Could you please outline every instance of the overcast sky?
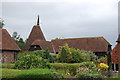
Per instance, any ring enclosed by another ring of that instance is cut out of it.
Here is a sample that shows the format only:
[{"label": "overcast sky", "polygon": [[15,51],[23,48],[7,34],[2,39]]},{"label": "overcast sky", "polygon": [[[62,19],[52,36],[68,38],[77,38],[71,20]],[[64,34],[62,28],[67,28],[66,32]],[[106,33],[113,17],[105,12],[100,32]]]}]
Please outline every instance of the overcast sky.
[{"label": "overcast sky", "polygon": [[[4,28],[8,30],[8,32],[12,35],[13,32],[15,31],[25,40],[29,35],[32,28],[36,23],[38,14],[40,15],[41,23],[41,27],[46,39],[49,40],[54,39],[59,37],[68,38],[72,38],[91,37],[96,37],[103,36],[107,40],[114,46],[117,43],[115,42],[118,36],[118,1],[120,0],[98,0],[90,1],[91,0],[86,1],[82,0],[78,2],[9,2],[11,3],[6,2],[2,3],[2,14],[0,14],[0,18],[1,16],[4,20],[5,25]],[[1,3],[0,5],[1,7]]]}]

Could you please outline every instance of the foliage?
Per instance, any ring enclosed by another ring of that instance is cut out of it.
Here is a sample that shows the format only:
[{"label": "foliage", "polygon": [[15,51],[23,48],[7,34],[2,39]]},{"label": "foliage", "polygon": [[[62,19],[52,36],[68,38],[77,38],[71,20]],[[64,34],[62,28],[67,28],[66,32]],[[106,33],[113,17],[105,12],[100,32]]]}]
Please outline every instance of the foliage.
[{"label": "foliage", "polygon": [[65,66],[67,67],[65,68],[67,68],[69,73],[70,73],[71,76],[73,76],[77,74],[77,69],[78,69],[80,65],[78,64],[69,64]]},{"label": "foliage", "polygon": [[2,69],[2,78],[5,79],[12,79],[19,80],[17,79],[23,80],[21,79],[27,80],[25,79],[34,80],[38,80],[36,79],[41,80],[43,79],[44,80],[46,79],[47,80],[53,80],[61,78],[65,78],[63,76],[55,72],[52,71],[54,70],[46,69],[36,69],[24,70],[10,69]]},{"label": "foliage", "polygon": [[18,77],[17,76],[21,71],[22,70],[12,69],[8,69],[2,68],[2,78],[8,79],[11,78],[9,79],[14,78]]},{"label": "foliage", "polygon": [[49,67],[48,63],[49,62],[38,55],[32,54],[23,54],[20,56],[19,57],[18,61],[15,62],[15,68],[20,69],[26,69],[39,68],[45,68]]},{"label": "foliage", "polygon": [[21,51],[23,51],[25,46],[25,42],[23,40],[20,36],[20,34],[19,36],[17,32],[13,32],[12,36],[13,38],[16,42],[19,47],[20,47]]},{"label": "foliage", "polygon": [[95,53],[89,51],[88,53],[90,57],[90,61],[96,61],[98,59],[96,55],[95,54]]},{"label": "foliage", "polygon": [[43,58],[43,59],[47,59],[48,61],[52,63],[53,62],[55,61],[55,57],[57,56],[51,55],[50,54],[50,53],[48,49],[44,50],[37,50],[32,52],[28,52],[25,54],[35,54]]},{"label": "foliage", "polygon": [[56,60],[57,62],[56,55],[50,55],[49,60],[50,63],[54,63]]},{"label": "foliage", "polygon": [[70,74],[72,76],[76,75],[77,73],[86,72],[93,73],[97,73],[97,69],[98,69],[94,63],[92,62],[84,62],[82,63],[50,63],[51,69],[60,70],[64,70],[66,74]]},{"label": "foliage", "polygon": [[16,64],[6,63],[2,63],[2,68],[4,68],[13,69],[15,65]]},{"label": "foliage", "polygon": [[16,42],[20,48],[21,50],[22,51],[23,51],[25,47],[25,43],[21,37],[17,42],[16,40]]},{"label": "foliage", "polygon": [[3,22],[2,18],[0,18],[0,28],[3,28],[4,24],[4,20]]},{"label": "foliage", "polygon": [[97,73],[97,74],[88,73],[84,72],[80,73],[78,73],[76,77],[79,79],[84,80],[102,80],[102,75]]},{"label": "foliage", "polygon": [[98,61],[96,62],[100,63],[104,62],[104,60],[108,57],[102,57],[96,60]]},{"label": "foliage", "polygon": [[63,37],[58,37],[52,40],[61,39],[66,39]]},{"label": "foliage", "polygon": [[51,68],[57,70],[67,69],[66,68],[67,63],[49,63]]},{"label": "foliage", "polygon": [[77,73],[86,72],[93,73],[97,73],[98,69],[94,63],[92,62],[83,62],[83,64],[82,62],[77,70]]},{"label": "foliage", "polygon": [[[65,80],[61,78],[65,78],[63,77],[65,76],[58,73],[53,71],[54,70],[48,69],[36,69],[24,70],[12,69],[8,69],[2,68],[2,76],[1,74],[0,78],[2,78],[2,80],[15,80],[13,79],[18,80],[23,80],[24,77],[24,80],[29,80],[27,79],[31,80],[30,79],[35,80],[39,79],[37,80],[45,80],[45,79],[50,80],[50,79],[53,80],[57,80],[55,79],[61,80]],[[101,80],[102,77],[103,77],[103,79],[102,80],[120,80],[120,76],[116,76],[107,78],[108,77],[105,78],[99,74],[98,73],[94,74],[96,73],[80,72],[82,73],[78,73],[76,76],[76,78],[80,79],[78,80],[92,80],[90,79],[95,80],[98,79],[96,80]],[[88,78],[89,76],[91,78],[89,79]],[[52,64],[54,64],[53,62]],[[42,79],[43,77],[44,79]]]},{"label": "foliage", "polygon": [[98,66],[98,67],[100,70],[101,71],[107,71],[109,67],[109,66],[103,63],[100,63]]},{"label": "foliage", "polygon": [[57,71],[65,71],[63,72],[67,75],[72,75],[72,76],[76,74],[76,72],[79,67],[81,63],[71,63],[73,64],[69,63],[50,63],[51,69],[55,69]]},{"label": "foliage", "polygon": [[35,79],[39,79],[37,78],[42,79],[47,79],[52,80],[54,78],[53,71],[49,69],[33,69],[31,70],[26,70],[21,72],[17,77],[18,78],[22,78],[26,79],[24,78]]},{"label": "foliage", "polygon": [[69,48],[68,44],[66,44],[60,48],[60,52],[57,54],[57,58],[58,62],[67,63],[78,63],[86,61],[92,61],[96,60],[96,57],[94,53],[86,51],[84,51],[77,49]]}]

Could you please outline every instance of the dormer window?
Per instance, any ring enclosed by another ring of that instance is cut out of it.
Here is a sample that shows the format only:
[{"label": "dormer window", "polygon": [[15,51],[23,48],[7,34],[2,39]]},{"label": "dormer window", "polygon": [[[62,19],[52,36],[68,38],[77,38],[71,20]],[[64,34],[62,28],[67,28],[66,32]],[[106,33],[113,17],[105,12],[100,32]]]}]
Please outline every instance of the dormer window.
[{"label": "dormer window", "polygon": [[40,50],[42,50],[42,48],[38,45],[32,45],[29,49],[29,51]]},{"label": "dormer window", "polygon": [[38,48],[36,47],[38,46],[34,46],[34,49]]}]

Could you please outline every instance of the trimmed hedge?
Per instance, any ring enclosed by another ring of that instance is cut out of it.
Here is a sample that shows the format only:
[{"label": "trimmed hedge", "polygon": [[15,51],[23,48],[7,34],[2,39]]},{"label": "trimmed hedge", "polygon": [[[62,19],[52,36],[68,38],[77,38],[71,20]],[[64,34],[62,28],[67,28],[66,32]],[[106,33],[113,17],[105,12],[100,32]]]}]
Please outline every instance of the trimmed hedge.
[{"label": "trimmed hedge", "polygon": [[14,78],[18,77],[16,76],[22,71],[20,70],[14,69],[10,69],[2,68],[2,78],[7,79]]},{"label": "trimmed hedge", "polygon": [[69,75],[73,75],[71,76],[76,75],[76,74],[78,67],[79,69],[80,63],[50,63],[50,65],[51,69],[60,70],[64,70],[66,74],[67,72],[71,74]]},{"label": "trimmed hedge", "polygon": [[[15,64],[9,63],[3,63],[0,65],[2,68],[14,69]],[[2,65],[3,66],[1,66],[1,65]]]},{"label": "trimmed hedge", "polygon": [[11,69],[2,69],[2,79],[12,79],[10,80],[15,79],[13,80],[21,79],[19,80],[23,79],[27,80],[25,79],[34,80],[46,80],[44,79],[48,80],[52,80],[61,78],[65,78],[59,74],[56,73],[49,69],[35,69],[25,70]]},{"label": "trimmed hedge", "polygon": [[17,77],[17,78],[21,78],[34,79],[47,79],[52,80],[54,77],[52,70],[48,69],[33,69],[31,70],[24,70],[26,71],[23,70]]}]

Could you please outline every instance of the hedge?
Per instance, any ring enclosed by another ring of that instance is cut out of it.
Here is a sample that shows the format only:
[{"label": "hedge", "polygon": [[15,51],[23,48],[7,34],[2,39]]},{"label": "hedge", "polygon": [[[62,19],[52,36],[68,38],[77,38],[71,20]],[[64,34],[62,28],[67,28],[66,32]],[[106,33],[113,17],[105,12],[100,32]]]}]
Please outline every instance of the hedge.
[{"label": "hedge", "polygon": [[64,78],[62,76],[54,72],[50,69],[33,69],[25,70],[11,69],[2,69],[2,79],[9,79],[13,80],[14,78],[14,80],[21,79],[19,80],[23,79],[27,80],[25,79],[34,80],[45,80],[45,79],[49,80],[53,80],[59,78]]},{"label": "hedge", "polygon": [[[15,65],[16,64],[10,63],[4,63],[0,64],[0,65],[3,69],[4,68],[13,69]],[[2,65],[3,66],[1,66],[1,65]]]},{"label": "hedge", "polygon": [[76,75],[76,72],[80,65],[80,63],[50,63],[50,65],[51,69],[60,70],[64,70],[66,74],[67,72],[71,74],[69,75],[73,75],[71,76]]}]

